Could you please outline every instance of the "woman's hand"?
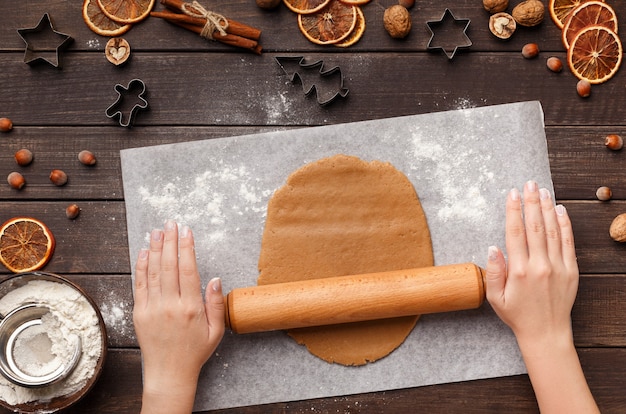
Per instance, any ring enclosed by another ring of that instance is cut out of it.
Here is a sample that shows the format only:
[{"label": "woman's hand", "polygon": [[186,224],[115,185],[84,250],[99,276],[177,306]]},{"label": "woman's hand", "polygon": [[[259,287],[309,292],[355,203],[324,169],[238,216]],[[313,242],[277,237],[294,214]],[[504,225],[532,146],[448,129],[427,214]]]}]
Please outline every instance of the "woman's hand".
[{"label": "woman's hand", "polygon": [[136,266],[133,316],[137,338],[143,355],[144,375],[144,387],[142,413],[190,413],[193,406],[199,373],[204,364],[216,349],[224,334],[224,305],[220,279],[214,279],[209,282],[204,301],[201,292],[201,283],[196,263],[193,234],[189,228],[182,227],[179,238],[177,223],[167,220],[164,230],[152,230],[149,250],[141,250]]}]

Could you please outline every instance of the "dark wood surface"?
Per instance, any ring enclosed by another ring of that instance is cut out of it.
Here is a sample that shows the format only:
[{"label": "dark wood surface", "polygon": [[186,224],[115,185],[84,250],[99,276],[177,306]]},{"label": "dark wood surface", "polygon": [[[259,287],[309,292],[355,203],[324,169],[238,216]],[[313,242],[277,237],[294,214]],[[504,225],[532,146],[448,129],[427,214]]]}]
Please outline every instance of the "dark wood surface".
[{"label": "dark wood surface", "polygon": [[[573,313],[575,341],[592,390],[603,413],[626,413],[626,246],[612,241],[607,232],[613,217],[626,211],[626,151],[609,152],[602,143],[607,132],[626,135],[626,70],[622,69],[610,82],[594,87],[588,100],[576,95],[576,80],[567,68],[558,74],[548,71],[544,62],[550,56],[566,57],[557,27],[548,18],[537,28],[519,28],[511,40],[499,42],[487,29],[488,16],[479,0],[419,1],[411,11],[414,29],[406,40],[392,40],[383,29],[382,14],[394,1],[373,1],[363,8],[368,26],[362,41],[347,49],[311,45],[298,31],[295,15],[283,6],[271,11],[260,10],[252,0],[205,2],[212,10],[262,29],[263,56],[258,56],[206,40],[152,17],[124,35],[132,47],[131,60],[121,68],[106,62],[103,51],[107,38],[93,34],[81,20],[82,0],[0,1],[0,115],[13,119],[14,131],[0,134],[0,177],[16,169],[25,175],[28,184],[21,192],[0,184],[0,222],[17,215],[31,215],[45,221],[57,238],[57,250],[45,270],[67,276],[85,287],[108,316],[109,354],[103,375],[94,389],[68,413],[130,413],[139,411],[141,391],[141,357],[133,331],[131,280],[119,151],[124,148],[237,135],[277,129],[349,122],[537,99],[543,104],[553,180],[558,201],[566,205],[573,220],[581,274],[580,289]],[[523,413],[538,411],[527,375],[220,411],[241,413],[372,412]],[[350,95],[323,108],[303,93],[300,84],[292,84],[273,59],[277,56],[304,56],[308,61],[323,60],[327,68],[340,66]],[[57,31],[71,35],[75,41],[61,56],[62,70],[46,64],[30,66],[23,63],[24,45],[16,29],[34,27],[47,11]],[[453,60],[426,50],[430,35],[425,22],[439,19],[447,6],[458,17],[472,19],[467,33],[474,45],[467,51],[460,51]],[[135,77],[147,84],[150,110],[139,114],[132,129],[124,129],[105,116],[105,109],[115,101],[114,84],[126,84]],[[13,160],[14,151],[24,147],[32,150],[36,160],[26,168],[18,167]],[[50,184],[47,176],[53,167],[67,171],[69,183],[60,189]],[[77,163],[76,154],[85,148],[95,152],[99,162],[92,168]],[[527,42],[539,43],[540,57],[526,61],[519,52]],[[608,203],[595,200],[596,187],[610,185],[615,198]],[[82,214],[72,222],[65,217],[65,206],[77,202]],[[626,18],[626,5],[610,0],[620,18]],[[0,277],[9,275],[2,267]]]}]

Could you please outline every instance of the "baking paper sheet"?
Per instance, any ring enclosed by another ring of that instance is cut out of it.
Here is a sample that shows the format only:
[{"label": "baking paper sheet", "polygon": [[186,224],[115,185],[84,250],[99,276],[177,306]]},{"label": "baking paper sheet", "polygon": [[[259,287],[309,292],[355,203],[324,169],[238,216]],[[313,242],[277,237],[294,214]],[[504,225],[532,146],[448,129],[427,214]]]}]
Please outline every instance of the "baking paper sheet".
[{"label": "baking paper sheet", "polygon": [[[493,244],[504,248],[504,201],[509,190],[532,178],[553,192],[540,102],[524,102],[403,117],[123,150],[121,155],[131,260],[134,265],[139,249],[148,245],[149,233],[153,228],[161,228],[167,218],[192,227],[196,238],[196,250],[204,286],[215,275],[222,278],[225,293],[233,288],[255,285],[258,274],[257,266],[268,201],[274,191],[282,186],[290,173],[307,163],[340,153],[357,156],[363,159],[388,161],[405,174],[414,184],[429,222],[436,265],[471,261],[485,267],[488,246]],[[386,358],[359,368],[328,364],[312,355],[282,332],[240,335],[227,332],[223,341],[202,372],[195,405],[196,411],[378,391],[525,373],[525,369],[513,335],[486,304],[474,311],[422,316],[404,344]]]}]

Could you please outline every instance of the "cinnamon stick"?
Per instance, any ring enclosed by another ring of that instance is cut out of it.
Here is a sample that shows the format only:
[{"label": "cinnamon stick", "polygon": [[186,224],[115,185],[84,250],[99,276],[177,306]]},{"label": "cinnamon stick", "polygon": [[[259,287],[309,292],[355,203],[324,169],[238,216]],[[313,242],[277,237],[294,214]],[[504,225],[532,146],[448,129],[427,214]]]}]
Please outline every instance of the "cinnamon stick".
[{"label": "cinnamon stick", "polygon": [[[215,40],[225,44],[250,50],[251,51],[257,54],[261,54],[262,50],[261,46],[254,40],[231,34],[223,35],[217,31],[213,33],[213,37]],[[177,21],[170,21],[174,24],[184,28],[198,34],[202,33],[202,27],[190,24]]]},{"label": "cinnamon stick", "polygon": [[[244,37],[255,40],[259,40],[262,32],[258,29],[231,19],[227,19],[229,28],[225,29],[227,33],[235,34]],[[194,8],[192,5],[182,0],[161,0],[161,4],[170,9],[182,13],[185,5],[190,8]],[[228,30],[232,26],[232,32]],[[204,27],[205,22],[200,24]],[[191,24],[198,24],[196,23],[187,22]]]},{"label": "cinnamon stick", "polygon": [[[203,27],[206,23],[206,19],[194,17],[179,13],[164,12],[160,12],[151,12],[149,16],[160,18],[162,18],[171,22],[178,22]],[[254,40],[259,40],[261,32],[257,29],[237,22],[229,19],[228,21],[228,25],[225,30],[227,33],[243,37]]]}]

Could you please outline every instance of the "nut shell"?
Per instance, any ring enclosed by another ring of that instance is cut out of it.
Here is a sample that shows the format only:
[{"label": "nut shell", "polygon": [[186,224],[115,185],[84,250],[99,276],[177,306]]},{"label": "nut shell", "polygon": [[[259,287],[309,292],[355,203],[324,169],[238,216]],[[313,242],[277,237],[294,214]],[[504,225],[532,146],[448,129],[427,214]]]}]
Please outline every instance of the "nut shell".
[{"label": "nut shell", "polygon": [[578,81],[577,86],[577,92],[580,97],[585,98],[589,97],[591,93],[591,83],[585,79],[582,79]]},{"label": "nut shell", "polygon": [[409,9],[413,7],[415,2],[415,0],[399,0],[399,4],[407,9]]},{"label": "nut shell", "polygon": [[605,141],[604,142],[606,147],[612,150],[616,151],[622,149],[623,145],[623,139],[620,135],[614,134],[610,134],[605,137]]},{"label": "nut shell", "polygon": [[68,179],[66,174],[64,171],[57,169],[53,169],[55,170],[52,170],[49,177],[51,182],[55,185],[58,186],[62,186],[66,184]]},{"label": "nut shell", "polygon": [[598,200],[603,201],[609,201],[612,197],[612,191],[609,187],[605,186],[600,186],[596,191],[596,196]]},{"label": "nut shell", "polygon": [[384,11],[383,18],[384,27],[391,37],[398,39],[406,37],[410,32],[412,25],[411,15],[406,8],[399,4],[397,4],[388,8]]},{"label": "nut shell", "polygon": [[520,3],[513,9],[511,14],[518,24],[526,27],[530,27],[538,25],[543,21],[545,12],[545,7],[542,1],[538,0],[527,0]]},{"label": "nut shell", "polygon": [[8,118],[0,118],[0,131],[3,132],[8,132],[12,130],[13,126],[12,121]]},{"label": "nut shell", "polygon": [[129,58],[131,49],[129,43],[125,39],[121,38],[110,38],[105,47],[105,56],[108,61],[113,64],[117,66],[121,65],[126,62]]},{"label": "nut shell", "polygon": [[19,149],[14,155],[17,164],[21,166],[25,166],[29,165],[32,161],[33,159],[33,155],[31,151],[27,149]]},{"label": "nut shell", "polygon": [[509,2],[508,0],[483,0],[483,5],[484,9],[490,13],[496,13],[505,11],[508,8]]},{"label": "nut shell", "polygon": [[92,152],[87,150],[84,150],[78,153],[78,159],[82,164],[87,165],[92,165],[96,164],[97,161],[95,156]]},{"label": "nut shell", "polygon": [[489,23],[489,28],[492,34],[497,37],[504,40],[508,39],[512,36],[516,29],[516,22],[510,14],[504,12],[500,12],[490,16]]},{"label": "nut shell", "polygon": [[552,56],[554,57],[549,57],[546,62],[547,67],[552,71],[556,73],[557,73],[561,72],[563,68],[563,64],[561,60],[557,57]]},{"label": "nut shell", "polygon": [[527,59],[531,59],[534,58],[538,56],[540,51],[538,45],[535,43],[529,43],[524,45],[521,52],[523,57]]},{"label": "nut shell", "polygon": [[18,172],[12,172],[7,176],[7,181],[11,188],[18,190],[20,190],[24,187],[25,183],[25,180],[23,176]]},{"label": "nut shell", "polygon": [[614,218],[610,226],[609,231],[610,237],[614,240],[618,242],[626,242],[626,213],[622,213]]},{"label": "nut shell", "polygon": [[80,213],[80,209],[78,205],[76,204],[72,204],[66,207],[66,215],[68,219],[73,219],[77,218]]}]

